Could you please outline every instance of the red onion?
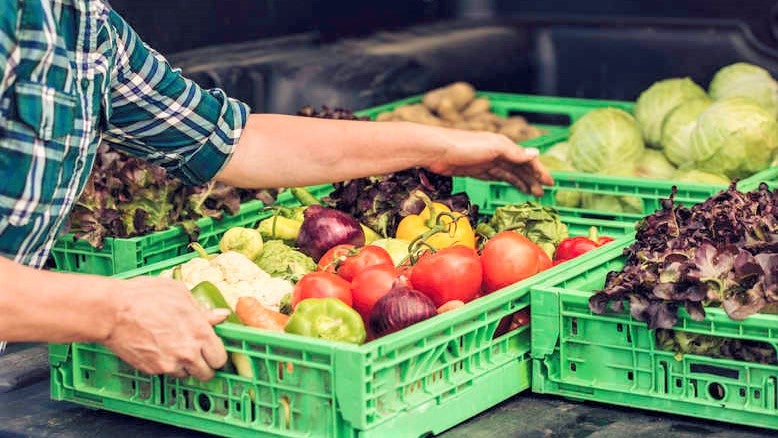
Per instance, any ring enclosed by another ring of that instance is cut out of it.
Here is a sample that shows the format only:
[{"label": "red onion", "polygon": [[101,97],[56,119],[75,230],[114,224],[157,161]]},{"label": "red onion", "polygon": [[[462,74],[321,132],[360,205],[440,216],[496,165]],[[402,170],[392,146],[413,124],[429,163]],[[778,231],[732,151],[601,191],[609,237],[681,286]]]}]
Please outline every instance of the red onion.
[{"label": "red onion", "polygon": [[299,250],[317,261],[331,248],[339,244],[351,244],[358,247],[364,245],[365,241],[364,232],[357,220],[345,213],[338,210],[317,205],[311,205],[305,209],[303,222],[296,242]]},{"label": "red onion", "polygon": [[397,331],[437,315],[437,309],[433,301],[426,295],[405,285],[397,284],[385,295],[378,300],[371,311],[368,323],[373,335],[380,337]]}]

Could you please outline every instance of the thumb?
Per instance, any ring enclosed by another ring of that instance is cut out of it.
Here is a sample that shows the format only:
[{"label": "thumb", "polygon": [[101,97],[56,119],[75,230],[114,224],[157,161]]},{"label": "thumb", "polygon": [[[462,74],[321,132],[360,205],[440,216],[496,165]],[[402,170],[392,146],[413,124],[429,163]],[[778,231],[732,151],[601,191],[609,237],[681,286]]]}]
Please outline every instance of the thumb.
[{"label": "thumb", "polygon": [[210,325],[216,325],[224,321],[231,313],[231,309],[221,308],[216,308],[218,309],[213,309],[207,312],[207,318]]}]

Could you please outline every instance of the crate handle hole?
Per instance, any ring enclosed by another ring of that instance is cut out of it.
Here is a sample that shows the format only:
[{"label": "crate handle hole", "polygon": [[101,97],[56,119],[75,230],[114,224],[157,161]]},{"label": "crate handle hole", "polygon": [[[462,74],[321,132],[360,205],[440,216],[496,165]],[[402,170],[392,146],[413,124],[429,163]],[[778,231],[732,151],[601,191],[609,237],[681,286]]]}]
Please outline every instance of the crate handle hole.
[{"label": "crate handle hole", "polygon": [[570,366],[571,371],[575,372],[577,368],[576,363],[572,362],[571,361]]},{"label": "crate handle hole", "polygon": [[633,381],[634,379],[634,375],[633,371],[628,371],[627,376],[628,380]]},{"label": "crate handle hole", "polygon": [[213,407],[212,398],[207,394],[202,393],[197,396],[196,403],[197,401],[197,406],[201,411],[206,412],[210,412]]},{"label": "crate handle hole", "polygon": [[723,400],[726,394],[724,386],[716,382],[713,382],[708,385],[708,392],[711,397],[716,400]]}]

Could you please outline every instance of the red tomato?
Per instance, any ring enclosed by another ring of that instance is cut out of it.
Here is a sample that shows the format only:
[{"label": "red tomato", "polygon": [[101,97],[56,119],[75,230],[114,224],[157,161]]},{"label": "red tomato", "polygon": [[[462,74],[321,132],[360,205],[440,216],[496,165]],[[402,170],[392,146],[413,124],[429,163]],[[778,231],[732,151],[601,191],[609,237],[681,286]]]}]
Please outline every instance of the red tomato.
[{"label": "red tomato", "polygon": [[329,249],[319,260],[317,264],[318,270],[336,273],[340,262],[340,258],[346,256],[357,247],[351,244],[339,244]]},{"label": "red tomato", "polygon": [[350,283],[337,275],[330,272],[322,271],[316,271],[307,274],[302,277],[295,286],[292,294],[291,305],[295,308],[299,302],[309,298],[327,298],[332,297],[337,298],[350,306],[352,305],[352,296],[350,288]]},{"label": "red tomato", "polygon": [[554,266],[554,264],[552,260],[544,250],[540,246],[536,245],[538,254],[538,272],[541,272]]},{"label": "red tomato", "polygon": [[396,269],[390,265],[378,265],[367,268],[355,276],[351,283],[351,291],[353,299],[353,308],[359,312],[364,321],[368,321],[369,315],[376,301],[390,291],[395,282],[399,279],[399,275]]},{"label": "red tomato", "polygon": [[437,307],[449,301],[458,300],[468,302],[474,299],[480,291],[483,274],[479,257],[475,250],[464,246],[458,245],[452,247],[444,248],[436,252],[424,254],[413,267],[410,276],[410,281],[413,288],[429,296],[434,302]]},{"label": "red tomato", "polygon": [[374,266],[389,266],[394,268],[394,263],[389,253],[383,248],[372,245],[367,245],[357,249],[351,253],[346,255],[345,260],[342,261],[337,269],[337,273],[343,278],[348,281],[352,281],[358,274],[367,269]]},{"label": "red tomato", "polygon": [[542,249],[522,234],[512,231],[504,231],[497,234],[486,242],[481,254],[481,259],[483,270],[484,289],[487,294],[527,278],[539,272],[540,268],[545,268],[551,266],[551,261]]}]

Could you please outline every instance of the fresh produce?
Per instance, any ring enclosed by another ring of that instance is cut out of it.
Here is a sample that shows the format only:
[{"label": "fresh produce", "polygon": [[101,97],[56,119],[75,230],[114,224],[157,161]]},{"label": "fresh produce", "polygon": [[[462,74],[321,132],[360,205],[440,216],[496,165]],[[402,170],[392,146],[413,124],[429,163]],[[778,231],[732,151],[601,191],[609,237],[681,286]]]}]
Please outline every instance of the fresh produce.
[{"label": "fresh produce", "polygon": [[554,264],[558,264],[572,259],[612,241],[613,238],[606,236],[598,236],[596,227],[591,227],[590,231],[588,236],[578,236],[565,239],[559,244],[554,255]]},{"label": "fresh produce", "polygon": [[466,304],[459,300],[454,300],[447,302],[437,308],[437,313],[440,314],[451,311],[455,310],[464,306]]},{"label": "fresh produce", "polygon": [[291,300],[292,307],[296,309],[300,302],[312,298],[327,298],[331,297],[336,298],[344,302],[348,306],[352,306],[352,297],[350,287],[350,283],[334,273],[323,271],[316,271],[305,275],[300,279],[294,287]]},{"label": "fresh produce", "polygon": [[295,308],[294,312],[285,327],[287,333],[333,341],[361,344],[366,340],[366,331],[362,318],[357,312],[342,301],[336,298],[309,298],[300,302]]},{"label": "fresh produce", "polygon": [[263,238],[267,240],[280,240],[286,243],[295,244],[299,236],[302,225],[302,220],[297,220],[278,214],[274,215],[261,221],[257,228]]},{"label": "fresh produce", "polygon": [[241,320],[235,313],[229,305],[217,287],[212,283],[207,281],[203,281],[194,286],[191,290],[192,295],[199,304],[206,310],[221,309],[229,309],[231,312],[225,321],[233,323],[240,324]]},{"label": "fresh produce", "polygon": [[292,293],[288,293],[283,296],[279,302],[279,312],[285,315],[291,315],[294,309],[291,304]]},{"label": "fresh produce", "polygon": [[659,148],[661,143],[662,129],[667,115],[682,103],[692,99],[707,98],[705,90],[695,83],[689,77],[684,78],[673,78],[661,80],[653,84],[647,89],[641,93],[636,102],[634,110],[635,117],[641,129],[645,143],[650,146]]},{"label": "fresh produce", "polygon": [[420,241],[425,245],[436,249],[440,249],[456,245],[461,245],[471,248],[475,248],[475,235],[468,217],[456,212],[452,212],[447,206],[437,202],[426,201],[426,207],[418,214],[411,214],[402,219],[397,228],[396,238],[413,242]]},{"label": "fresh produce", "polygon": [[723,185],[725,186],[730,184],[731,180],[722,175],[714,174],[692,169],[688,170],[679,170],[674,173],[672,177],[673,181],[686,182],[696,182]]},{"label": "fresh produce", "polygon": [[396,282],[404,282],[408,280],[400,279],[399,274],[393,266],[385,265],[377,265],[364,270],[356,275],[351,282],[351,291],[353,308],[362,316],[365,321],[368,321],[371,311],[375,304],[380,298],[388,293]]},{"label": "fresh produce", "polygon": [[721,68],[715,75],[710,84],[709,90],[711,97],[718,100],[730,97],[746,97],[752,99],[774,117],[778,114],[778,85],[766,69],[749,63],[739,62]]},{"label": "fresh produce", "polygon": [[305,209],[303,221],[297,241],[297,245],[303,253],[318,261],[325,252],[335,245],[346,243],[361,247],[365,242],[365,235],[358,221],[342,211],[317,205],[311,205]]},{"label": "fresh produce", "polygon": [[656,329],[655,334],[657,344],[661,349],[675,352],[680,355],[687,354],[702,355],[711,357],[731,359],[763,364],[778,365],[778,360],[775,349],[770,344],[756,341],[720,337],[695,333],[664,329]]},{"label": "fresh produce", "polygon": [[235,312],[242,323],[248,326],[261,329],[279,332],[283,331],[290,317],[284,314],[269,308],[253,297],[247,296],[239,298],[236,304]]},{"label": "fresh produce", "polygon": [[242,227],[232,227],[225,232],[218,244],[219,250],[223,253],[230,251],[234,251],[242,254],[251,260],[256,260],[263,251],[264,241],[259,231],[254,229]]},{"label": "fresh produce", "polygon": [[248,296],[253,297],[272,310],[278,310],[278,304],[282,296],[292,291],[293,287],[292,283],[280,278],[273,278],[241,253],[230,251],[213,256],[206,254],[198,245],[194,245],[201,255],[183,264],[160,273],[160,277],[175,278],[181,280],[190,289],[204,281],[209,281],[222,293],[230,308],[234,310],[239,297]]},{"label": "fresh produce", "polygon": [[691,150],[691,135],[697,125],[697,121],[699,117],[713,102],[710,98],[699,98],[688,100],[679,105],[666,116],[662,129],[661,143],[663,147],[663,151],[668,160],[677,166],[687,166],[693,164],[693,156]]},{"label": "fresh produce", "polygon": [[640,128],[635,120],[628,112],[615,108],[599,108],[591,111],[576,121],[570,129],[568,160],[575,168],[585,172],[597,173],[615,167],[622,167],[635,163],[641,155],[645,148]]},{"label": "fresh produce", "polygon": [[670,162],[662,152],[654,149],[646,149],[637,161],[631,173],[635,176],[643,178],[660,179],[669,179],[677,170],[674,165]]},{"label": "fresh produce", "polygon": [[460,245],[444,248],[437,251],[424,253],[413,267],[410,276],[411,286],[432,299],[436,307],[453,300],[459,300],[466,303],[476,298],[481,289],[483,271],[479,257],[474,249]]},{"label": "fresh produce", "polygon": [[323,104],[320,111],[311,106],[306,106],[300,109],[296,115],[301,116],[330,119],[353,120],[369,121],[370,117],[358,117],[351,110],[340,108],[331,108]]},{"label": "fresh produce", "polygon": [[437,315],[437,307],[427,295],[406,285],[398,284],[376,302],[369,316],[369,326],[372,334],[377,337],[385,336]]},{"label": "fresh produce", "polygon": [[234,215],[238,212],[241,203],[253,199],[259,199],[268,204],[274,201],[276,190],[244,190],[213,182],[205,185],[192,187],[186,186],[179,180],[168,175],[164,169],[110,148],[104,143],[98,147],[92,172],[83,192],[77,201],[69,217],[70,231],[74,233],[76,238],[85,240],[96,248],[102,248],[105,236],[122,238],[145,235],[181,224],[194,242],[199,232],[194,222],[201,217],[221,218],[226,213]]},{"label": "fresh produce", "polygon": [[385,238],[394,237],[399,223],[404,217],[413,214],[419,214],[425,207],[424,199],[417,194],[420,192],[453,210],[467,216],[474,222],[477,217],[477,207],[471,204],[465,193],[452,194],[452,178],[435,174],[419,167],[407,170],[376,177],[354,179],[334,185],[334,190],[329,196],[324,198],[325,204],[349,214]]},{"label": "fresh produce", "polygon": [[382,238],[372,242],[369,244],[385,249],[390,256],[395,266],[401,265],[399,264],[409,256],[409,248],[410,242],[395,238]]},{"label": "fresh produce", "polygon": [[551,261],[543,249],[518,232],[512,231],[503,231],[488,240],[484,246],[480,257],[483,273],[483,288],[485,293],[489,293],[525,279],[551,266]]},{"label": "fresh produce", "polygon": [[692,160],[696,169],[714,173],[720,173],[732,178],[740,178],[749,176],[768,167],[778,146],[778,124],[775,113],[771,113],[759,106],[751,99],[740,97],[730,97],[715,102],[699,116],[697,125],[691,133],[690,151]]},{"label": "fresh produce", "polygon": [[635,242],[625,250],[626,261],[622,270],[609,273],[604,288],[591,297],[589,304],[593,312],[600,314],[605,312],[609,306],[616,311],[622,310],[624,301],[629,300],[632,318],[647,322],[650,328],[672,328],[677,320],[677,309],[682,305],[693,319],[700,320],[705,316],[704,306],[721,306],[731,319],[743,319],[778,301],[778,245],[778,197],[763,184],[757,190],[747,193],[738,192],[733,184],[728,189],[691,208],[675,205],[673,198],[663,201],[663,208],[638,223]]},{"label": "fresh produce", "polygon": [[306,274],[316,270],[316,264],[313,259],[289,246],[280,240],[271,240],[266,242],[260,255],[255,259],[255,263],[263,270],[274,277],[279,277],[295,283]]},{"label": "fresh produce", "polygon": [[394,110],[378,114],[377,121],[406,121],[430,125],[451,127],[468,130],[498,132],[518,142],[537,137],[543,134],[542,130],[528,124],[522,116],[500,117],[491,111],[491,104],[488,98],[476,96],[476,92],[472,85],[462,82],[457,82],[447,86],[429,91],[424,95],[421,103],[398,107]]},{"label": "fresh produce", "polygon": [[336,273],[347,281],[352,281],[353,278],[361,272],[370,267],[384,265],[394,268],[394,264],[390,255],[381,247],[370,245],[366,245],[358,248],[351,245],[336,245],[327,252],[320,260],[318,265],[319,269]]},{"label": "fresh produce", "polygon": [[475,230],[484,237],[489,238],[502,231],[511,230],[518,232],[542,248],[549,258],[553,257],[555,249],[562,240],[568,237],[568,228],[561,220],[557,211],[553,207],[543,206],[534,202],[526,202],[497,207],[488,222],[479,223]]}]

